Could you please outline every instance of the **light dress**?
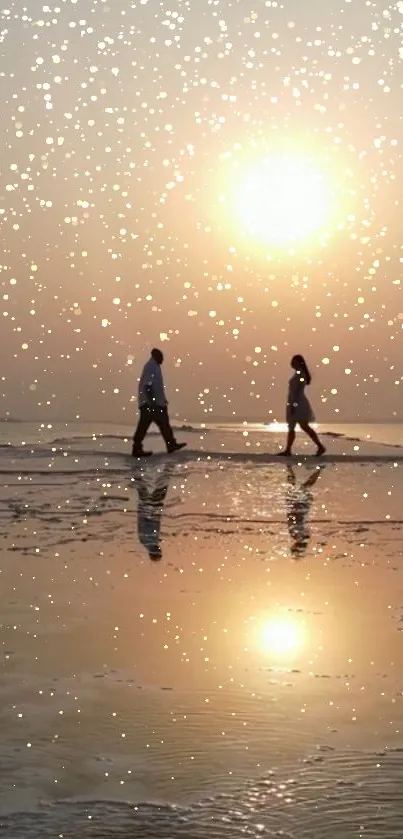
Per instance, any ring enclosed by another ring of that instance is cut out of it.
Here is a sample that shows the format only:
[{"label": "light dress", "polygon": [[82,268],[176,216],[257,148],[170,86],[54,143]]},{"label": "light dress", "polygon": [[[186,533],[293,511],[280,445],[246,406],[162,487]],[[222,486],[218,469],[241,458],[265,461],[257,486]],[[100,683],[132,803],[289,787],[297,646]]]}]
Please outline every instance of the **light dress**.
[{"label": "light dress", "polygon": [[297,372],[289,379],[289,384],[286,411],[286,418],[287,424],[292,426],[298,423],[309,423],[314,422],[315,418],[311,405],[305,394],[306,380],[302,373]]}]

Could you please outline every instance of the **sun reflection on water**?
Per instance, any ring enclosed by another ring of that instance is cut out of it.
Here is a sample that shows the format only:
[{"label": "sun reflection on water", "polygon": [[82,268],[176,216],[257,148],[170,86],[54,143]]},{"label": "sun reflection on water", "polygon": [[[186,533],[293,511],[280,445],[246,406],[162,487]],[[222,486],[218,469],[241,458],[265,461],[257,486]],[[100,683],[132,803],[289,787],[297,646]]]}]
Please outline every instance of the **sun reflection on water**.
[{"label": "sun reflection on water", "polygon": [[258,642],[262,649],[269,652],[277,657],[287,657],[299,652],[304,645],[305,637],[304,627],[299,622],[287,617],[277,617],[261,623],[258,630]]}]

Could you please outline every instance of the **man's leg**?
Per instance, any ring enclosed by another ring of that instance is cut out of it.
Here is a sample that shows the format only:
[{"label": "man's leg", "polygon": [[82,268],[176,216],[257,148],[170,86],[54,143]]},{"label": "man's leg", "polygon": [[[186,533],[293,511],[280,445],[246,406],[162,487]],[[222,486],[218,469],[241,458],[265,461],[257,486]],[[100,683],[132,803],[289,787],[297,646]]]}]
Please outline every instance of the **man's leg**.
[{"label": "man's leg", "polygon": [[169,419],[168,410],[165,406],[165,408],[155,408],[153,414],[153,420],[159,429],[165,443],[168,452],[175,450],[177,445]]},{"label": "man's leg", "polygon": [[148,430],[153,420],[153,414],[147,406],[142,406],[140,409],[140,415],[137,427],[133,437],[133,455],[142,453],[142,444]]}]

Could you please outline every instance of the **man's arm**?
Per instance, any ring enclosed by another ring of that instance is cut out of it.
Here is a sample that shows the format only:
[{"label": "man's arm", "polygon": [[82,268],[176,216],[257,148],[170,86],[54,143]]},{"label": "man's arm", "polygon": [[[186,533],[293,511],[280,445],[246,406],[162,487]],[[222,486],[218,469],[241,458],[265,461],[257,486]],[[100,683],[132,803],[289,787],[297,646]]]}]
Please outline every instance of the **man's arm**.
[{"label": "man's arm", "polygon": [[152,384],[153,388],[153,394],[155,402],[158,406],[162,407],[167,404],[165,393],[162,372],[159,366],[155,371]]}]

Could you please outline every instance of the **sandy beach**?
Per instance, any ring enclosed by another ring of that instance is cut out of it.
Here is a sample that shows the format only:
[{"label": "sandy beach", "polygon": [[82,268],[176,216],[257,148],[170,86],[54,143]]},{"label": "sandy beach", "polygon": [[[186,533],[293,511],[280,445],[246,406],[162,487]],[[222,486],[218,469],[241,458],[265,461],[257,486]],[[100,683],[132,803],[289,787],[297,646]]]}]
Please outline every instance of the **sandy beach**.
[{"label": "sandy beach", "polygon": [[[65,438],[5,446],[1,455],[1,625],[2,663],[0,685],[2,739],[0,803],[0,830],[6,837],[152,837],[247,836],[319,837],[400,836],[403,813],[400,792],[403,768],[402,525],[402,449],[371,442],[326,437],[330,458],[274,462],[269,455],[281,445],[278,434],[236,431],[182,433],[189,449],[171,459],[161,454],[140,465],[128,457],[129,446],[120,435]],[[310,449],[301,438],[297,448],[304,454]]]}]

